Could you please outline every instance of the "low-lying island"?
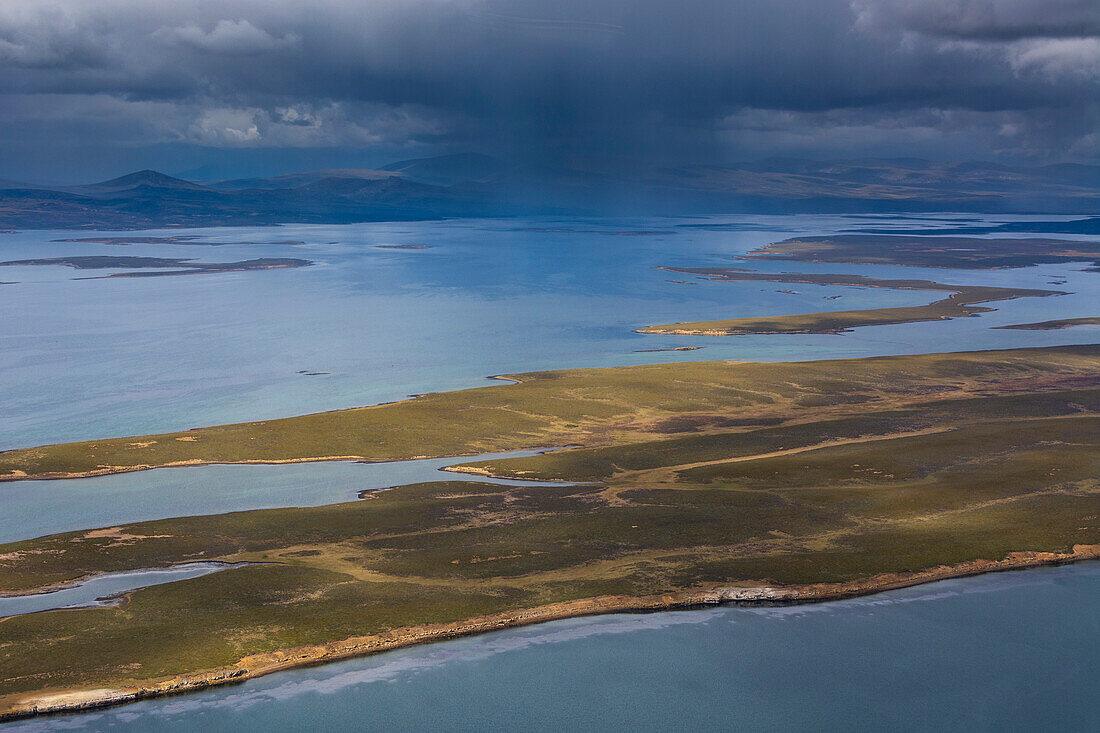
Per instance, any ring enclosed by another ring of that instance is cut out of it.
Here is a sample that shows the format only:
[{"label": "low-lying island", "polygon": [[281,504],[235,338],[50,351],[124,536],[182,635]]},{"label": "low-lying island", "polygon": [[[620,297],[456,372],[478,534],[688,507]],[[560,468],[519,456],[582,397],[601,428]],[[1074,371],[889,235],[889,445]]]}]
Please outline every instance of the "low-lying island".
[{"label": "low-lying island", "polygon": [[157,435],[97,440],[0,453],[0,477],[9,480],[84,476],[214,462],[283,462],[350,458],[382,460],[573,444],[575,448],[532,457],[467,464],[455,470],[562,484],[539,487],[448,481],[401,486],[342,504],[167,519],[65,533],[0,546],[0,592],[27,593],[94,575],[198,561],[248,563],[217,573],[133,591],[120,606],[30,614],[0,619],[0,715],[9,717],[98,706],[236,681],[268,672],[437,639],[569,616],[729,602],[796,602],[854,595],[957,575],[1093,558],[1100,552],[1100,429],[1100,345],[778,364],[709,362],[509,375],[513,384],[425,396],[389,405]]}]

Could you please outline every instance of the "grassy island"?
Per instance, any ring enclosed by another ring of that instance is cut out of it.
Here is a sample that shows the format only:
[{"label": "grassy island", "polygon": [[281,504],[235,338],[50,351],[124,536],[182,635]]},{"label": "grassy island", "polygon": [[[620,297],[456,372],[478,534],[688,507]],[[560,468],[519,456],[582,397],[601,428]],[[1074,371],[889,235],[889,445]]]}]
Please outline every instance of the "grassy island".
[{"label": "grassy island", "polygon": [[0,620],[0,716],[100,705],[228,682],[283,668],[378,651],[421,641],[562,617],[621,610],[670,608],[725,601],[800,601],[864,593],[944,577],[1100,555],[1100,346],[1071,347],[774,364],[720,362],[515,374],[516,384],[420,397],[391,405],[175,433],[42,447],[0,454],[6,478],[83,475],[182,463],[307,460],[344,455],[381,460],[577,442],[582,446],[541,456],[460,466],[458,470],[522,478],[560,479],[561,486],[523,487],[448,481],[402,486],[345,504],[178,518],[61,534],[0,546],[0,592],[25,593],[99,573],[202,560],[252,561],[256,564],[136,591],[119,607],[37,613]]},{"label": "grassy island", "polygon": [[384,461],[439,456],[456,456],[538,447],[638,442],[661,434],[682,432],[683,424],[742,429],[789,419],[807,419],[957,395],[1006,390],[1024,392],[1051,383],[1093,379],[1096,375],[1098,346],[1075,347],[785,363],[705,362],[527,373],[499,377],[516,384],[424,395],[400,402],[279,419],[226,425],[161,434],[92,440],[0,452],[0,481],[33,478],[75,478],[171,466],[217,463],[265,463],[349,459]]},{"label": "grassy island", "polygon": [[760,334],[839,334],[857,327],[944,320],[961,317],[969,317],[994,310],[977,304],[1027,297],[1042,297],[1067,294],[1062,291],[946,284],[928,280],[880,279],[856,275],[831,274],[769,273],[752,272],[737,268],[661,268],[675,272],[700,276],[712,280],[728,282],[769,282],[951,292],[949,296],[925,305],[773,316],[749,317],[650,326],[640,329],[639,333],[714,336]]},{"label": "grassy island", "polygon": [[190,259],[129,256],[75,256],[68,257],[16,260],[0,262],[0,266],[65,266],[83,270],[114,269],[134,270],[134,272],[116,273],[102,277],[142,277],[187,275],[305,267],[313,263],[307,260],[291,258],[261,258],[232,262],[210,263],[200,262]]},{"label": "grassy island", "polygon": [[1084,317],[1059,319],[1040,322],[1000,326],[995,328],[1002,329],[1025,330],[1058,330],[1077,326],[1092,325],[1100,325],[1100,317]]},{"label": "grassy island", "polygon": [[1100,267],[1100,242],[1045,238],[996,238],[930,235],[851,234],[793,238],[769,244],[750,253],[743,259],[780,260],[951,268],[956,269],[990,269],[1024,267],[1040,264],[1091,262],[1094,267]]}]

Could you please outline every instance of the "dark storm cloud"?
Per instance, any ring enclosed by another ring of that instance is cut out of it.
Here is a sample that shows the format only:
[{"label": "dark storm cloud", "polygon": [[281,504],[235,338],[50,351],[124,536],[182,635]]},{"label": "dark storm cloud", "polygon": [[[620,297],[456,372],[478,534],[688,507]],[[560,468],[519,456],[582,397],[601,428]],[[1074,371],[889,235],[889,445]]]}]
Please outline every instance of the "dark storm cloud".
[{"label": "dark storm cloud", "polygon": [[962,39],[1007,41],[1034,38],[1072,38],[1100,35],[1100,6],[1093,0],[856,0],[853,4],[863,24],[885,30],[899,29],[931,36]]},{"label": "dark storm cloud", "polygon": [[460,148],[548,159],[564,155],[721,160],[777,154],[838,155],[908,155],[1092,160],[1100,156],[1098,94],[1100,90],[1100,5],[1093,0],[708,0],[688,3],[654,0],[321,0],[291,4],[232,0],[179,0],[171,5],[140,0],[0,0],[0,146],[18,148],[12,166],[33,173],[33,151],[52,152],[39,167],[47,171],[63,149],[113,148],[127,161],[166,145],[230,159],[246,150],[359,151],[411,155]]}]

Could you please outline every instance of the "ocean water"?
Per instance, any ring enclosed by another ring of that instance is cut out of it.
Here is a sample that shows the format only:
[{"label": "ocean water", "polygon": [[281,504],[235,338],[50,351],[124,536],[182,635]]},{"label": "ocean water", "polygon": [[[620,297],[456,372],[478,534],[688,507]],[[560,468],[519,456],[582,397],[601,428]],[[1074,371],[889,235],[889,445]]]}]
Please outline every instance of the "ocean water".
[{"label": "ocean water", "polygon": [[[152,235],[198,234],[216,241],[302,240],[304,245],[110,245],[50,241],[93,233],[29,232],[0,236],[0,261],[81,255],[188,257],[209,262],[261,257],[299,257],[316,262],[308,268],[171,277],[74,279],[102,273],[57,266],[0,267],[0,293],[0,450],[111,435],[138,434],[386,402],[417,393],[489,385],[486,376],[516,371],[698,360],[793,360],[1095,341],[1097,328],[1028,332],[991,330],[989,326],[1095,313],[1100,277],[1072,265],[983,272],[738,261],[735,256],[776,239],[850,229],[862,222],[844,217],[791,216],[726,219],[591,221],[482,220],[166,231]],[[766,283],[718,283],[653,269],[660,266],[744,266],[767,271],[852,272],[872,276],[1042,287],[1055,276],[1065,276],[1071,296],[1017,300],[996,306],[998,312],[952,322],[864,328],[845,335],[691,337],[636,334],[634,330],[654,323],[923,303],[936,296],[929,293]],[[699,352],[638,352],[685,345],[704,346]],[[684,224],[721,226],[732,222],[744,229],[734,231],[679,226]],[[376,245],[427,244],[431,249],[393,250]],[[623,236],[615,231],[661,231],[651,236]],[[527,231],[539,227],[582,231]]]},{"label": "ocean water", "polygon": [[759,608],[724,607],[702,610],[573,619],[417,647],[314,668],[284,672],[237,685],[95,712],[1,725],[4,733],[52,731],[184,732],[428,731],[658,731],[711,729],[737,731],[952,731],[967,732],[1095,731],[1100,715],[1100,614],[1100,562],[946,581],[852,600],[802,606]]},{"label": "ocean water", "polygon": [[[0,323],[0,449],[274,417],[390,401],[422,392],[504,384],[485,380],[488,375],[534,370],[700,360],[797,360],[1096,342],[1100,328],[999,332],[994,326],[1096,314],[1100,277],[1077,264],[985,271],[741,261],[737,256],[776,239],[849,230],[867,222],[837,215],[607,221],[482,220],[166,231],[150,235],[197,234],[229,246],[109,245],[50,241],[93,233],[32,232],[0,236],[0,260],[86,255],[191,257],[205,262],[293,256],[315,261],[309,268],[178,277],[75,279],[96,273],[61,267],[0,267]],[[707,727],[740,730],[1091,730],[1100,715],[1099,571],[1095,564],[954,581],[860,600],[786,609],[726,609],[581,619],[432,645],[314,669],[289,672],[236,687],[94,713],[3,726],[3,730],[238,731],[383,730],[662,730]],[[162,516],[344,500],[358,490],[439,477],[444,459],[374,467],[351,463],[190,467],[74,481],[0,483],[0,540]],[[640,335],[633,330],[654,323],[926,303],[936,294],[772,283],[717,283],[655,269],[660,266],[741,266],[764,271],[830,272],[1067,290],[1071,295],[994,304],[998,311],[955,321],[865,328],[843,335],[692,337]],[[641,351],[686,345],[705,347],[691,352]],[[875,228],[915,223],[875,218]],[[290,238],[303,245],[244,244]],[[401,243],[430,245],[429,249],[383,249]],[[952,221],[927,219],[929,229]]]}]

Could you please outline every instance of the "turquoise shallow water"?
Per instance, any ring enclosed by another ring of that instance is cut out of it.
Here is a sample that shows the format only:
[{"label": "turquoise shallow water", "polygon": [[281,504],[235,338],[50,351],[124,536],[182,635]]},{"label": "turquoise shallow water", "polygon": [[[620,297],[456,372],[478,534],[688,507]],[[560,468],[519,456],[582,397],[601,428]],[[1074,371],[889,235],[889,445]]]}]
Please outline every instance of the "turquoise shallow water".
[{"label": "turquoise shallow water", "polygon": [[48,730],[165,733],[183,731],[291,733],[319,730],[394,731],[561,731],[565,730],[654,731],[710,729],[744,731],[1094,731],[1100,716],[1100,614],[1100,563],[1091,563],[948,581],[846,601],[791,607],[718,609],[575,619],[430,645],[320,667],[277,674],[235,686],[79,715],[0,726],[4,733],[29,733]]},{"label": "turquoise shallow water", "polygon": [[210,562],[197,562],[177,565],[170,568],[152,569],[99,575],[86,581],[54,592],[12,597],[0,597],[0,618],[49,610],[69,608],[82,608],[111,604],[116,596],[136,589],[193,578],[234,568],[233,564]]},{"label": "turquoise shallow water", "polygon": [[[743,232],[678,227],[701,220],[554,221],[488,220],[174,231],[159,234],[197,233],[219,241],[303,240],[306,245],[132,246],[50,242],[74,232],[28,232],[0,236],[0,260],[81,255],[192,257],[208,261],[230,261],[258,257],[301,257],[317,263],[301,269],[174,277],[75,280],[91,273],[60,266],[0,268],[0,299],[0,449],[110,435],[135,434],[377,403],[428,391],[487,385],[486,376],[503,372],[709,359],[788,360],[1095,341],[1097,329],[1032,332],[995,331],[991,325],[1095,313],[1100,276],[1063,266],[984,272],[752,262],[755,270],[839,272],[1041,287],[1055,275],[1068,275],[1073,296],[1013,301],[984,316],[952,322],[869,328],[840,336],[674,337],[635,334],[633,330],[652,323],[923,303],[927,293],[754,283],[669,282],[686,277],[654,269],[658,266],[745,266],[735,255],[783,237],[848,229],[860,222],[845,217],[740,217]],[[697,352],[636,352],[681,345],[705,346]],[[378,244],[428,244],[432,250],[378,249]],[[624,229],[670,232],[651,236],[612,235]],[[582,229],[578,232],[516,231],[537,226]]]},{"label": "turquoise shallow water", "polygon": [[[80,255],[185,256],[213,262],[263,257],[303,257],[317,264],[303,269],[185,277],[73,280],[87,274],[62,267],[0,267],[0,313],[0,448],[192,427],[382,402],[421,392],[489,385],[487,375],[530,370],[715,359],[790,360],[1095,342],[1100,330],[996,331],[991,326],[1093,314],[1100,299],[1100,276],[1073,265],[984,272],[739,261],[737,255],[776,239],[848,229],[859,223],[847,217],[803,216],[701,220],[558,221],[498,220],[183,231],[225,241],[304,240],[305,245],[117,246],[50,242],[74,233],[27,232],[0,237],[0,260]],[[356,730],[661,730],[706,727],[741,730],[1093,730],[1098,710],[1100,573],[1096,564],[955,581],[853,601],[790,609],[725,609],[577,620],[438,644],[315,669],[284,673],[236,687],[97,713],[16,724],[7,730],[259,731]],[[375,467],[347,463],[169,469],[79,481],[0,483],[0,541],[153,517],[352,499],[356,490],[453,475],[434,474],[442,460]],[[839,336],[661,337],[632,333],[650,323],[924,303],[928,293],[772,284],[695,281],[654,267],[746,266],[759,270],[825,272],[1070,290],[1070,296],[1012,301],[979,318],[863,329]],[[430,244],[431,250],[377,249],[378,244]],[[638,352],[682,345],[704,346],[699,352]],[[613,236],[623,229],[664,231],[654,236]],[[734,222],[737,231],[679,226]],[[532,227],[574,227],[578,232],[521,231]]]},{"label": "turquoise shallow water", "polygon": [[0,542],[9,542],[57,533],[147,520],[266,508],[316,506],[355,500],[359,492],[428,481],[478,481],[510,485],[540,485],[539,481],[515,481],[440,471],[444,467],[468,461],[535,455],[538,450],[490,454],[466,457],[371,463],[341,461],[275,465],[217,465],[168,468],[82,479],[17,481],[0,484]]}]

